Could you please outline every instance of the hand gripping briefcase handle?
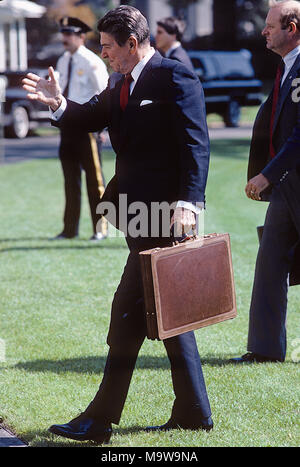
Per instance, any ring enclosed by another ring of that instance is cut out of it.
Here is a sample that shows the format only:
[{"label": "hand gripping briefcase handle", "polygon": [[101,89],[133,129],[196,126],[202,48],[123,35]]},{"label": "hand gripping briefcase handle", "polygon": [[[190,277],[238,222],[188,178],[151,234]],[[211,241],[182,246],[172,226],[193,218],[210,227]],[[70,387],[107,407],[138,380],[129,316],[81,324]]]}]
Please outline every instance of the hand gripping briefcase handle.
[{"label": "hand gripping briefcase handle", "polygon": [[147,338],[152,339],[165,339],[186,332],[210,325],[236,317],[236,302],[231,254],[230,239],[228,234],[219,234],[215,233],[200,237],[194,236],[184,239],[183,243],[177,243],[170,247],[153,249],[140,252],[141,269],[143,282],[145,309],[147,328]]},{"label": "hand gripping briefcase handle", "polygon": [[[197,234],[196,225],[193,225],[189,233],[183,233],[181,236],[177,237],[176,238],[175,232],[175,228],[174,223],[171,228],[171,237],[174,239],[172,243],[173,245],[174,246],[180,244],[178,243],[183,243],[189,240],[194,240],[200,237],[197,236]],[[215,234],[210,234],[213,235]]]}]

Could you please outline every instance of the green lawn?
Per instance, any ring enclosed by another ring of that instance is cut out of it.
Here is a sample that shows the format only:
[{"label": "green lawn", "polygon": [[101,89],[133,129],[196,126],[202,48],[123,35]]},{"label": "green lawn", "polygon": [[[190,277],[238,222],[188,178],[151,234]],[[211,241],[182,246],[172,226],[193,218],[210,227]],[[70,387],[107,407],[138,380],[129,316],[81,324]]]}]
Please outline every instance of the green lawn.
[{"label": "green lawn", "polygon": [[[5,423],[32,446],[72,446],[80,444],[50,435],[46,430],[52,423],[64,423],[84,409],[96,392],[101,378],[107,352],[106,339],[112,298],[120,277],[127,255],[124,238],[111,238],[97,245],[90,244],[91,226],[85,191],[79,240],[52,243],[47,239],[60,231],[63,206],[63,197],[61,169],[57,160],[37,160],[14,165],[0,166],[0,317],[0,339],[5,342],[0,365],[0,414]],[[182,446],[299,446],[299,367],[295,361],[296,343],[299,347],[299,330],[297,316],[299,305],[299,288],[291,288],[289,298],[287,361],[283,364],[259,364],[237,367],[227,362],[230,357],[244,353],[246,349],[248,311],[257,247],[256,226],[263,222],[266,205],[248,200],[244,194],[249,141],[245,140],[225,141],[212,141],[212,156],[207,191],[207,210],[205,216],[205,232],[230,232],[231,238],[238,311],[238,317],[234,320],[198,330],[196,335],[216,427],[210,433],[179,430],[169,433],[146,434],[142,428],[149,424],[162,424],[169,418],[173,397],[168,361],[161,342],[146,341],[141,352],[121,421],[111,439],[111,446]],[[106,152],[104,160],[106,179],[113,174],[114,159],[112,153]]]},{"label": "green lawn", "polygon": [[[252,125],[258,112],[259,106],[249,106],[245,107],[242,107],[241,110],[240,126],[247,125]],[[223,126],[224,125],[223,118],[218,114],[212,113],[207,115],[207,119],[208,125],[215,126],[217,123],[218,127],[219,125]]]}]

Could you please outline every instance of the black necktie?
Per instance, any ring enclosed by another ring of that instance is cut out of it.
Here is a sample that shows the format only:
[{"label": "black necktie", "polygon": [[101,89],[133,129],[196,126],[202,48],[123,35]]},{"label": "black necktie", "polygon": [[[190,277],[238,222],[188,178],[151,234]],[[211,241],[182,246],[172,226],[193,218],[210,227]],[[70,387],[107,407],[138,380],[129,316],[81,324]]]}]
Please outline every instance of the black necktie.
[{"label": "black necktie", "polygon": [[72,70],[72,56],[70,56],[70,58],[68,66],[68,74],[67,83],[63,93],[63,96],[67,98],[68,97],[70,81]]}]

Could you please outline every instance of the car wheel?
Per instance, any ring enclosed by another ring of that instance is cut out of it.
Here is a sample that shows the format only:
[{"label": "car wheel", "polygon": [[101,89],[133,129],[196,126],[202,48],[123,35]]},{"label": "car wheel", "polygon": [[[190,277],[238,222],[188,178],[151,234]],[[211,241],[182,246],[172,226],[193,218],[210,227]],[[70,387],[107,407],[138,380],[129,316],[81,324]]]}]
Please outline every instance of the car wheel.
[{"label": "car wheel", "polygon": [[231,100],[228,105],[225,113],[224,120],[226,127],[238,127],[239,125],[240,118],[241,114],[241,108],[239,103],[235,100]]},{"label": "car wheel", "polygon": [[8,134],[10,137],[17,138],[21,139],[26,137],[28,135],[30,127],[29,117],[27,111],[24,107],[20,106],[17,106],[12,109],[12,123],[8,129]]}]

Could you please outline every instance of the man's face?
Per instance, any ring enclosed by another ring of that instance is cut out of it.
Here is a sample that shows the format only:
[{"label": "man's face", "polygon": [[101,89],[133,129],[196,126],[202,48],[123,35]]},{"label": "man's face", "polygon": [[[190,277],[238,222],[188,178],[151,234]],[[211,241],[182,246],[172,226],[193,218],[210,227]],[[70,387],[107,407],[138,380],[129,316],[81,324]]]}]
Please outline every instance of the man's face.
[{"label": "man's face", "polygon": [[102,32],[100,34],[100,42],[102,49],[101,55],[103,59],[108,59],[109,63],[111,67],[114,71],[119,73],[124,74],[130,73],[133,67],[132,64],[132,56],[130,50],[129,42],[127,41],[124,46],[120,46],[115,40],[112,35]]},{"label": "man's face", "polygon": [[280,8],[271,8],[267,16],[266,21],[266,25],[261,34],[266,38],[266,44],[267,48],[278,54],[283,56],[288,44],[289,40],[288,33],[288,29],[282,29],[280,21]]},{"label": "man's face", "polygon": [[166,51],[171,47],[173,43],[176,39],[175,35],[168,34],[166,30],[162,27],[158,25],[155,38],[157,48]]},{"label": "man's face", "polygon": [[84,35],[79,35],[72,33],[68,33],[64,32],[63,34],[62,32],[62,42],[66,50],[70,52],[70,53],[74,53],[84,41],[83,36]]}]

